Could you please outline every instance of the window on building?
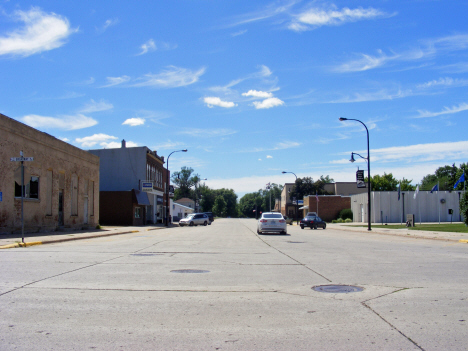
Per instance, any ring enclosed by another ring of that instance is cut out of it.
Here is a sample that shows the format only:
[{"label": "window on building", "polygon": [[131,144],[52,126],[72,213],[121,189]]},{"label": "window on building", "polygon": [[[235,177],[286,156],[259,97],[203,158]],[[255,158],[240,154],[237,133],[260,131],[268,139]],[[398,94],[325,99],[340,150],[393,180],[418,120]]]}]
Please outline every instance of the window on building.
[{"label": "window on building", "polygon": [[141,218],[141,208],[139,207],[135,207],[135,218]]},{"label": "window on building", "polygon": [[94,216],[94,181],[89,181],[88,194],[90,195],[88,196],[89,202],[89,212],[90,216]]},{"label": "window on building", "polygon": [[[23,187],[23,196],[24,198],[33,199],[39,199],[39,177],[35,176],[31,176],[29,182],[27,182],[25,178],[25,183]],[[22,195],[21,192],[21,186],[22,185],[17,182],[15,182],[15,197],[20,197],[20,199]]]}]

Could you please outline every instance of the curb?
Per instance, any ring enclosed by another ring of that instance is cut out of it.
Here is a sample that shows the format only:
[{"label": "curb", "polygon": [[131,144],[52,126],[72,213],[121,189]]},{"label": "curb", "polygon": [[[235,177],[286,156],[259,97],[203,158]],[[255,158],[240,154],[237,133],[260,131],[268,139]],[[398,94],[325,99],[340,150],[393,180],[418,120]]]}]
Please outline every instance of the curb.
[{"label": "curb", "polygon": [[[139,230],[132,230],[134,231],[129,231],[114,233],[100,233],[92,235],[86,236],[68,238],[52,239],[48,240],[31,242],[23,243],[17,243],[0,246],[0,249],[6,249],[23,247],[27,247],[37,245],[51,244],[56,243],[60,243],[70,241],[89,239],[104,237],[133,233],[137,233],[142,232]],[[152,228],[150,229],[146,229],[146,231],[150,231],[155,230],[162,229],[164,228]]]},{"label": "curb", "polygon": [[[407,238],[422,239],[433,240],[446,241],[464,243],[468,243],[468,240],[464,239],[456,239],[444,238],[430,237],[424,236],[405,233],[406,234],[402,234],[391,232],[384,232],[377,230],[373,230],[369,232],[368,230],[354,230],[353,228],[352,232],[367,233],[372,234],[372,233],[376,234],[387,235],[403,237]],[[342,226],[336,226],[338,227],[329,228],[332,229],[347,231],[346,227]]]}]

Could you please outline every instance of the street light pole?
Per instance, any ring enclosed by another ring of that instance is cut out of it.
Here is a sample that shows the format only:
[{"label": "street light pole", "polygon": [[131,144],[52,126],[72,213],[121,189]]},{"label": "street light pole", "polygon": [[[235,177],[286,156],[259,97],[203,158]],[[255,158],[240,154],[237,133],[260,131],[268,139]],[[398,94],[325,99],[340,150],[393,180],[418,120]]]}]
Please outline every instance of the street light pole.
[{"label": "street light pole", "polygon": [[368,231],[371,231],[371,192],[370,171],[370,158],[369,137],[369,132],[367,126],[361,121],[356,119],[352,119],[341,117],[338,119],[341,121],[345,121],[349,120],[356,121],[360,123],[365,127],[367,134],[367,150],[368,176]]},{"label": "street light pole", "polygon": [[[296,197],[296,207],[295,205],[296,209],[295,214],[296,220],[296,224],[298,224],[298,200]],[[282,174],[290,173],[294,175],[296,179],[296,184],[297,182],[297,176],[296,174],[292,172],[282,171]]]},{"label": "street light pole", "polygon": [[166,196],[166,215],[165,226],[167,227],[169,224],[169,159],[172,154],[176,152],[186,152],[189,150],[185,149],[183,150],[179,150],[171,152],[167,158],[166,180],[166,190],[165,188]]}]

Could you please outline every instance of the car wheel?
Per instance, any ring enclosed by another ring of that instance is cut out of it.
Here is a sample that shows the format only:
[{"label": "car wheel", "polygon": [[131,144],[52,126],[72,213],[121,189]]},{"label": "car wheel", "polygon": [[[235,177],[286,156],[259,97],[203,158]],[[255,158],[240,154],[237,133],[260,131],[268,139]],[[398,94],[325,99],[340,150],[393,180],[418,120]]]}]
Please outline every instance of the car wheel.
[{"label": "car wheel", "polygon": [[286,231],[282,231],[281,234],[286,235],[287,235],[287,232]]},{"label": "car wheel", "polygon": [[260,234],[260,232],[258,228],[257,229],[257,234]]},{"label": "car wheel", "polygon": [[316,230],[317,229],[317,225],[314,225],[313,229]]},{"label": "car wheel", "polygon": [[189,226],[194,226],[194,222],[190,222]]},{"label": "car wheel", "polygon": [[326,228],[326,224],[324,224],[323,227],[324,231]]},{"label": "car wheel", "polygon": [[207,226],[207,221],[205,221],[204,224],[204,226]]},{"label": "car wheel", "polygon": [[304,226],[303,225],[299,226],[302,228],[300,229],[304,229]]}]

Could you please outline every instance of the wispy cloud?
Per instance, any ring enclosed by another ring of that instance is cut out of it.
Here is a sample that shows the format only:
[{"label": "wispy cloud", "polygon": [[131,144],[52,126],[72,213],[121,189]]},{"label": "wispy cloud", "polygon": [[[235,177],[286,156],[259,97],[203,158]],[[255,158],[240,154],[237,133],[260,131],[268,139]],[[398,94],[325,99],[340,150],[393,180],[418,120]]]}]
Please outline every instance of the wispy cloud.
[{"label": "wispy cloud", "polygon": [[159,88],[170,88],[186,86],[196,83],[199,79],[205,72],[206,69],[203,67],[196,71],[193,71],[189,69],[174,66],[170,66],[160,73],[156,74],[147,74],[137,79],[138,83],[133,84],[134,87],[143,87],[145,86]]},{"label": "wispy cloud", "polygon": [[246,29],[244,30],[242,30],[231,34],[232,37],[236,37],[244,34],[248,32],[247,31]]},{"label": "wispy cloud", "polygon": [[108,110],[113,109],[113,105],[102,100],[98,102],[97,102],[92,99],[91,100],[91,101],[84,106],[79,112],[82,113],[90,113],[104,111]]},{"label": "wispy cloud", "polygon": [[295,31],[303,31],[312,29],[323,26],[342,25],[346,23],[391,16],[380,10],[372,8],[358,8],[354,9],[346,8],[339,9],[335,6],[331,6],[331,8],[326,10],[318,8],[312,8],[304,11],[295,16],[293,21],[289,24],[288,28]]},{"label": "wispy cloud", "polygon": [[[445,160],[457,160],[466,159],[468,156],[468,141],[460,141],[458,142],[449,142],[435,143],[421,144],[405,146],[376,149],[370,149],[371,158],[372,162],[393,162],[404,163],[427,162]],[[330,161],[330,163],[335,164],[349,163],[349,159],[338,160]],[[361,151],[363,156],[367,155],[367,151]],[[344,153],[346,155],[350,155],[351,151]]]},{"label": "wispy cloud", "polygon": [[105,32],[108,28],[115,25],[119,23],[119,22],[118,18],[113,18],[115,19],[110,19],[106,20],[104,24],[101,27],[97,28],[96,29],[97,32],[101,34],[101,33]]},{"label": "wispy cloud", "polygon": [[32,127],[40,129],[53,129],[70,130],[74,130],[86,128],[96,125],[98,122],[92,118],[86,116],[82,114],[78,114],[74,115],[66,115],[58,117],[53,117],[34,115],[28,115],[19,119],[26,124]]},{"label": "wispy cloud", "polygon": [[186,144],[182,143],[184,142],[176,142],[169,140],[168,141],[160,143],[153,147],[154,150],[167,149],[171,149],[179,147],[181,147]]},{"label": "wispy cloud", "polygon": [[127,82],[130,81],[131,78],[129,76],[123,75],[125,76],[117,77],[108,77],[106,78],[108,83],[101,87],[110,87],[122,84]]},{"label": "wispy cloud", "polygon": [[284,101],[281,100],[275,97],[271,98],[269,98],[264,100],[260,102],[258,101],[254,101],[253,104],[254,105],[256,109],[267,109],[278,106],[284,105]]},{"label": "wispy cloud", "polygon": [[280,15],[287,14],[291,7],[295,5],[299,1],[295,1],[291,0],[280,5],[275,4],[271,4],[260,10],[239,16],[236,19],[233,23],[229,25],[230,27],[247,24],[272,18],[276,17]]},{"label": "wispy cloud", "polygon": [[140,53],[136,55],[142,55],[147,53],[151,51],[155,51],[157,48],[155,43],[153,39],[150,39],[145,43],[140,46],[141,51],[140,52]]},{"label": "wispy cloud", "polygon": [[468,103],[462,103],[457,106],[448,107],[444,107],[443,111],[436,112],[432,112],[425,110],[418,110],[419,115],[414,117],[415,118],[421,118],[436,117],[442,115],[453,114],[468,110]]},{"label": "wispy cloud", "polygon": [[388,56],[381,50],[378,51],[378,56],[373,56],[365,54],[359,54],[360,58],[342,64],[333,69],[333,71],[341,73],[366,71],[372,69],[382,66],[388,62],[399,58],[399,56],[397,55]]},{"label": "wispy cloud", "polygon": [[121,124],[124,125],[135,126],[144,125],[145,123],[145,119],[141,118],[130,118],[126,120]]},{"label": "wispy cloud", "polygon": [[203,99],[209,108],[216,106],[227,108],[231,108],[236,106],[238,105],[233,102],[225,101],[222,100],[218,97],[206,97]]},{"label": "wispy cloud", "polygon": [[418,88],[425,89],[441,87],[458,87],[467,86],[468,84],[468,80],[466,79],[456,79],[449,77],[445,77],[441,78],[437,79],[439,80],[434,80],[421,84],[417,85]]},{"label": "wispy cloud", "polygon": [[289,141],[285,141],[283,142],[277,143],[276,145],[270,148],[254,148],[246,149],[239,152],[245,153],[258,152],[273,151],[299,147],[302,144],[298,142]]},{"label": "wispy cloud", "polygon": [[194,137],[220,137],[230,135],[237,133],[238,132],[230,129],[223,128],[219,129],[201,129],[193,128],[191,129],[186,129],[182,131],[178,132],[178,134],[188,135]]},{"label": "wispy cloud", "polygon": [[35,6],[26,12],[19,10],[15,12],[12,17],[15,20],[23,23],[23,27],[17,29],[5,35],[0,36],[0,55],[19,55],[24,57],[58,48],[64,45],[69,36],[78,30],[71,28],[68,19],[54,13],[46,13]]},{"label": "wispy cloud", "polygon": [[356,92],[352,95],[329,101],[327,103],[353,103],[373,101],[391,100],[413,96],[414,92],[411,90],[403,90],[399,89],[394,91],[390,91],[386,89],[381,89],[381,90],[369,92]]}]

